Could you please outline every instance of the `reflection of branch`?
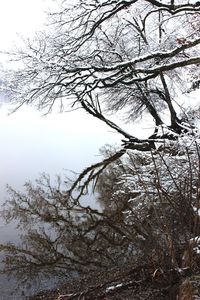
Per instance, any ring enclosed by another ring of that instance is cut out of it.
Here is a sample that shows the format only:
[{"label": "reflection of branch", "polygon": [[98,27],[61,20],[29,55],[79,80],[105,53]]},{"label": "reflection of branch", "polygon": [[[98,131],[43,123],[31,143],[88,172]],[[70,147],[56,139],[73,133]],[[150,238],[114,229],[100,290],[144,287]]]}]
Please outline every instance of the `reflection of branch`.
[{"label": "reflection of branch", "polygon": [[146,152],[156,149],[156,144],[163,144],[166,140],[170,140],[175,141],[178,137],[177,131],[182,129],[181,124],[179,124],[179,127],[175,128],[170,127],[162,128],[161,124],[161,128],[166,130],[160,136],[158,130],[150,137],[146,139],[140,139],[133,137],[129,137],[128,140],[122,140],[122,144],[123,148],[110,157],[90,166],[84,170],[80,174],[76,180],[68,191],[68,192],[71,197],[73,193],[78,191],[78,195],[73,199],[79,200],[81,196],[87,193],[89,184],[94,181],[94,188],[95,190],[96,183],[100,175],[109,164],[115,161],[125,154],[128,149]]},{"label": "reflection of branch", "polygon": [[[126,151],[125,149],[121,149],[121,150],[117,152],[113,155],[111,157],[107,158],[102,161],[92,165],[84,170],[78,177],[68,192],[69,192],[70,195],[78,186],[80,190],[77,199],[79,199],[81,195],[83,195],[85,190],[87,189],[88,184],[92,181],[96,180],[98,177],[107,166],[111,163],[118,159],[123,155],[124,155]],[[84,180],[85,178],[85,180],[81,186],[81,182]]]}]

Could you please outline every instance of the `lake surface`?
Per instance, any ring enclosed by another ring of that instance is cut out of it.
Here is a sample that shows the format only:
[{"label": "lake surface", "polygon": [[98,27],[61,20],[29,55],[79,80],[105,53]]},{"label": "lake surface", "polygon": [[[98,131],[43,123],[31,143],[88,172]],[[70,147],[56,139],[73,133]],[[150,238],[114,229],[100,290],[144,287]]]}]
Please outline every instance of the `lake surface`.
[{"label": "lake surface", "polygon": [[[63,175],[72,171],[79,172],[89,165],[101,160],[98,150],[106,144],[113,144],[120,145],[122,136],[110,129],[102,122],[79,110],[68,113],[54,113],[42,118],[41,113],[32,108],[24,106],[14,114],[7,115],[11,108],[8,104],[2,103],[0,110],[0,138],[2,142],[0,149],[1,168],[0,169],[0,206],[4,203],[7,197],[6,190],[6,184],[10,185],[17,190],[23,191],[23,186],[26,181],[34,181],[44,172],[50,175],[53,180],[56,175]],[[15,242],[19,240],[17,232],[14,224],[5,225],[2,219],[0,219],[0,243],[7,241]],[[6,295],[7,299],[12,299],[12,288],[17,285],[12,279],[10,283],[7,278],[3,276],[0,279],[0,287],[1,293],[0,298]],[[131,128],[129,124],[125,126],[125,130],[132,131],[133,135],[141,134],[141,123]],[[145,122],[145,136],[149,135],[148,130],[151,132],[151,123]],[[95,205],[95,199],[92,197],[87,197],[86,201],[91,205]],[[43,287],[48,287],[48,282],[44,282]]]},{"label": "lake surface", "polygon": [[[99,150],[105,143],[114,143],[120,140],[120,136],[108,130],[105,125],[80,111],[69,113],[58,114],[55,113],[43,118],[41,114],[32,108],[25,107],[13,114],[9,115],[10,105],[3,103],[0,108],[0,137],[1,141],[0,154],[1,163],[0,174],[0,205],[5,202],[7,196],[6,191],[6,183],[18,190],[23,190],[23,184],[29,180],[33,181],[37,178],[44,172],[50,174],[53,180],[55,175],[63,175],[70,170],[79,172],[90,164],[100,161]],[[0,243],[8,241],[14,242],[19,240],[18,235],[14,224],[5,225],[3,220],[0,218]],[[17,285],[13,280],[9,281],[5,276],[0,276],[0,297],[8,297],[5,299],[14,299],[12,295],[12,289]],[[91,204],[95,201],[89,196],[87,201]],[[44,287],[49,286],[45,282]],[[22,299],[20,295],[18,299]]]}]

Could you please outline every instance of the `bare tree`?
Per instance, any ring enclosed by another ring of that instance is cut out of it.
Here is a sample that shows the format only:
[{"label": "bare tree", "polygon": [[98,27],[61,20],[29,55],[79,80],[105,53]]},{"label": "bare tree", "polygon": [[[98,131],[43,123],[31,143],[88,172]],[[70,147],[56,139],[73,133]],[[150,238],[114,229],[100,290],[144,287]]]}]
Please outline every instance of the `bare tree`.
[{"label": "bare tree", "polygon": [[[51,24],[47,32],[38,35],[33,43],[27,42],[27,48],[19,51],[14,57],[24,64],[12,77],[10,73],[6,87],[16,100],[18,108],[24,104],[33,104],[48,114],[56,106],[61,110],[82,108],[90,115],[97,118],[122,135],[123,146],[115,151],[109,151],[102,161],[85,169],[70,186],[61,187],[60,180],[54,188],[46,175],[35,188],[30,182],[26,186],[26,193],[22,194],[10,189],[11,198],[3,213],[7,221],[18,219],[22,229],[28,232],[23,237],[23,244],[18,246],[11,244],[1,245],[1,250],[7,252],[5,263],[8,272],[15,272],[18,277],[27,279],[28,269],[34,277],[39,273],[65,275],[67,270],[74,272],[86,272],[97,268],[104,269],[111,265],[122,264],[130,258],[152,260],[155,265],[178,267],[177,256],[181,261],[181,241],[185,241],[199,233],[199,222],[195,217],[194,204],[198,212],[199,184],[199,167],[194,171],[193,166],[199,166],[198,139],[195,143],[197,149],[179,148],[181,144],[186,143],[188,135],[195,136],[195,130],[186,117],[183,122],[175,108],[174,104],[176,93],[189,91],[198,87],[200,58],[199,53],[200,41],[199,30],[200,2],[159,1],[155,0],[99,1],[93,0],[85,2],[78,0],[71,4],[66,0],[61,3],[60,11],[50,14]],[[149,138],[143,139],[127,131],[108,118],[108,113],[125,112],[128,120],[135,121],[140,117],[145,118],[148,113],[154,122],[154,132]],[[91,182],[98,188],[102,202],[106,203],[104,210],[98,211],[82,204],[80,197],[86,193]],[[169,116],[169,124],[163,119],[161,112],[167,108]],[[139,150],[146,154],[131,154],[129,150]],[[109,199],[104,198],[109,196],[115,200],[108,209]],[[174,224],[173,218],[167,218],[168,213],[181,223]],[[186,139],[180,143],[179,137],[186,133]],[[107,185],[100,185],[106,179]]]},{"label": "bare tree", "polygon": [[[7,88],[19,107],[25,103],[36,105],[39,109],[49,113],[55,107],[59,107],[61,111],[68,109],[83,109],[90,115],[97,118],[122,135],[122,147],[114,156],[86,169],[73,186],[74,188],[80,179],[86,178],[85,183],[98,176],[101,171],[111,162],[124,154],[129,149],[144,151],[149,151],[164,143],[165,139],[176,140],[181,133],[188,132],[193,133],[193,125],[188,123],[187,114],[181,119],[174,105],[177,94],[188,92],[199,85],[199,46],[200,42],[199,29],[199,2],[171,3],[160,1],[130,1],[89,1],[85,2],[76,0],[73,5],[64,0],[57,12],[50,14],[50,23],[47,32],[38,34],[32,43],[28,41],[26,47],[14,55],[14,59],[23,64],[17,72],[8,75]],[[124,112],[129,121],[134,122],[140,117],[144,119],[149,114],[154,122],[154,130],[149,138],[143,139],[132,132],[128,132],[116,123],[109,119],[108,113]],[[160,113],[167,108],[169,117],[167,121]]]},{"label": "bare tree", "polygon": [[[50,14],[52,33],[48,32],[37,36],[35,43],[27,43],[27,49],[19,51],[18,58],[24,65],[15,76],[10,87],[18,97],[18,105],[33,103],[48,113],[53,109],[55,103],[59,102],[61,111],[70,105],[74,108],[83,108],[91,115],[101,120],[121,134],[125,139],[125,148],[144,150],[152,149],[159,137],[175,138],[187,127],[179,118],[173,104],[178,87],[184,90],[190,90],[187,81],[198,82],[199,78],[198,66],[200,62],[199,51],[200,40],[198,23],[199,19],[199,2],[171,3],[160,1],[90,1],[77,1],[73,4],[63,1],[59,12]],[[122,109],[126,111],[128,119],[134,122],[141,115],[145,117],[146,113],[150,114],[155,124],[155,133],[145,141],[126,131],[107,118],[106,112],[112,111],[117,112]],[[165,122],[159,112],[165,108],[169,111],[171,125],[165,127]],[[157,129],[162,126],[162,133]]]}]

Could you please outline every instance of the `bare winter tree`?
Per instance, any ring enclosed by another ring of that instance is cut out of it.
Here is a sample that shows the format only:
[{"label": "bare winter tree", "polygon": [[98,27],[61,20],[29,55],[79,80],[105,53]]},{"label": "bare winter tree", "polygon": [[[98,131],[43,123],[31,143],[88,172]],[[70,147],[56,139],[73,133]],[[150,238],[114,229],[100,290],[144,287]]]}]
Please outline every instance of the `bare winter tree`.
[{"label": "bare winter tree", "polygon": [[[174,104],[178,94],[189,92],[199,86],[200,44],[199,26],[200,18],[200,2],[143,0],[101,1],[91,0],[86,2],[78,0],[72,4],[64,0],[57,12],[50,14],[50,24],[46,33],[38,34],[33,43],[27,42],[27,47],[15,54],[15,59],[23,64],[17,72],[10,74],[7,83],[7,88],[19,107],[24,104],[33,104],[48,114],[55,107],[63,111],[70,108],[82,108],[90,115],[97,118],[122,135],[123,147],[116,151],[109,151],[102,161],[85,169],[72,184],[63,191],[58,181],[58,187],[53,187],[46,176],[35,188],[30,182],[26,186],[26,193],[22,194],[10,189],[11,197],[3,216],[8,220],[19,219],[21,228],[28,230],[22,245],[18,247],[12,244],[2,245],[1,249],[7,252],[6,263],[8,272],[15,272],[21,278],[28,274],[23,271],[31,270],[33,275],[38,274],[40,270],[47,274],[51,272],[65,275],[67,270],[79,272],[123,263],[136,249],[143,259],[144,249],[150,249],[146,255],[151,258],[156,248],[161,249],[157,262],[163,257],[163,266],[169,265],[175,267],[179,264],[174,248],[177,241],[173,228],[179,228],[178,237],[180,241],[191,237],[191,230],[194,226],[195,212],[192,205],[198,210],[199,191],[198,186],[199,173],[192,169],[191,155],[196,154],[195,162],[197,167],[199,160],[198,144],[189,154],[187,146],[184,150],[175,147],[177,139],[184,134],[193,136],[197,133],[186,117],[180,118]],[[108,113],[123,112],[131,123],[150,115],[154,124],[154,133],[148,138],[144,139],[126,131],[116,123],[108,118]],[[86,193],[90,182],[97,186],[102,200],[107,203],[105,209],[100,212],[82,204],[81,196]],[[165,217],[171,208],[182,225],[176,227],[172,220]],[[144,156],[132,156],[128,150],[137,150],[145,152]],[[108,195],[115,200],[110,210]],[[163,109],[168,111],[168,121],[162,114]],[[100,183],[107,177],[107,185],[102,187]],[[104,169],[114,162],[114,169]],[[151,220],[152,214],[157,216],[156,223]],[[186,225],[182,216],[187,216],[189,221]],[[42,224],[40,228],[32,226],[38,222]],[[173,164],[177,166],[176,173],[171,168]],[[164,151],[167,161],[159,152]],[[186,174],[182,176],[184,163]],[[183,214],[180,214],[180,208],[184,208]],[[181,206],[180,198],[186,205]],[[134,160],[140,161],[138,167]],[[161,164],[163,169],[158,169]]]},{"label": "bare winter tree", "polygon": [[[89,1],[85,2],[76,0],[73,5],[63,0],[57,12],[50,14],[50,24],[46,33],[38,34],[33,42],[27,42],[27,47],[14,55],[15,60],[19,60],[22,65],[19,70],[8,77],[7,88],[19,107],[24,104],[33,104],[48,114],[56,106],[61,110],[82,108],[90,115],[97,118],[122,135],[123,148],[111,158],[85,170],[77,182],[86,177],[86,182],[97,177],[100,171],[110,162],[123,155],[127,149],[134,149],[142,151],[149,151],[156,148],[157,144],[163,144],[164,139],[175,140],[181,133],[194,130],[192,125],[187,123],[187,116],[181,119],[174,106],[177,96],[198,87],[199,77],[199,65],[200,61],[199,52],[200,43],[199,28],[200,9],[199,2],[189,2],[137,1]],[[147,115],[150,115],[154,124],[154,132],[148,139],[142,139],[133,132],[128,132],[108,118],[108,113],[125,112],[127,120],[134,122],[141,116],[144,120]],[[163,118],[162,110],[167,110],[169,118]]]},{"label": "bare winter tree", "polygon": [[[155,141],[160,137],[174,138],[184,130],[186,125],[180,120],[174,107],[175,96],[180,88],[183,93],[198,84],[199,78],[199,46],[200,42],[199,29],[200,7],[199,2],[193,2],[143,1],[89,1],[85,2],[76,0],[73,4],[63,0],[59,11],[50,15],[51,26],[48,32],[37,36],[35,42],[27,44],[27,49],[19,51],[18,58],[24,65],[16,75],[10,86],[11,91],[18,95],[18,105],[33,103],[48,113],[53,109],[55,103],[59,102],[61,111],[66,107],[83,108],[91,115],[101,120],[117,131],[126,139],[124,142],[125,148],[148,150],[155,147]],[[155,125],[154,134],[146,140],[142,140],[133,133],[129,133],[107,118],[106,112],[117,112],[123,109],[127,113],[127,118],[133,122],[141,116],[145,117],[147,113],[151,115]],[[167,127],[160,113],[164,108],[168,108],[170,121]]]}]

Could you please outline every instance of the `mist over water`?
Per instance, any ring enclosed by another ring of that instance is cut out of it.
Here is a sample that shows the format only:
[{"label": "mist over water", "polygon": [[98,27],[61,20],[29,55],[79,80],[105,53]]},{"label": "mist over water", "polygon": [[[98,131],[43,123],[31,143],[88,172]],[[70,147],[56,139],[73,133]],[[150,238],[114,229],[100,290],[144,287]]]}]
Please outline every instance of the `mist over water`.
[{"label": "mist over water", "polygon": [[[1,167],[0,170],[0,206],[4,203],[8,196],[6,192],[6,186],[7,184],[18,190],[23,191],[23,186],[26,181],[33,181],[38,178],[44,172],[50,175],[53,183],[57,174],[64,178],[65,174],[75,176],[71,171],[79,172],[87,166],[100,160],[99,150],[105,143],[114,143],[118,140],[120,143],[120,136],[108,130],[106,126],[97,120],[93,120],[91,116],[89,116],[81,111],[76,111],[69,113],[53,113],[44,118],[41,112],[36,111],[36,109],[25,106],[13,114],[8,114],[11,108],[9,104],[2,103],[0,109],[0,137],[1,141],[0,154]],[[16,228],[16,224],[5,224],[2,218],[0,218],[0,243],[5,242],[17,242],[19,238]],[[1,296],[8,295],[16,284],[12,280],[8,283],[8,277],[0,276],[0,284]],[[93,197],[88,197],[84,201],[91,205],[96,201]]]},{"label": "mist over water", "polygon": [[68,170],[79,172],[89,164],[95,162],[100,159],[99,154],[99,150],[104,144],[115,142],[117,138],[116,134],[109,132],[107,128],[98,121],[93,120],[91,121],[91,117],[79,111],[71,112],[73,113],[52,114],[42,118],[41,114],[32,108],[24,107],[14,114],[8,115],[9,106],[5,104],[0,109],[0,138],[2,142],[0,149],[1,167],[0,171],[1,199],[5,197],[5,184],[9,184],[17,188],[21,187],[25,181],[35,179],[43,172],[50,174],[52,176],[58,174],[62,175]]}]

